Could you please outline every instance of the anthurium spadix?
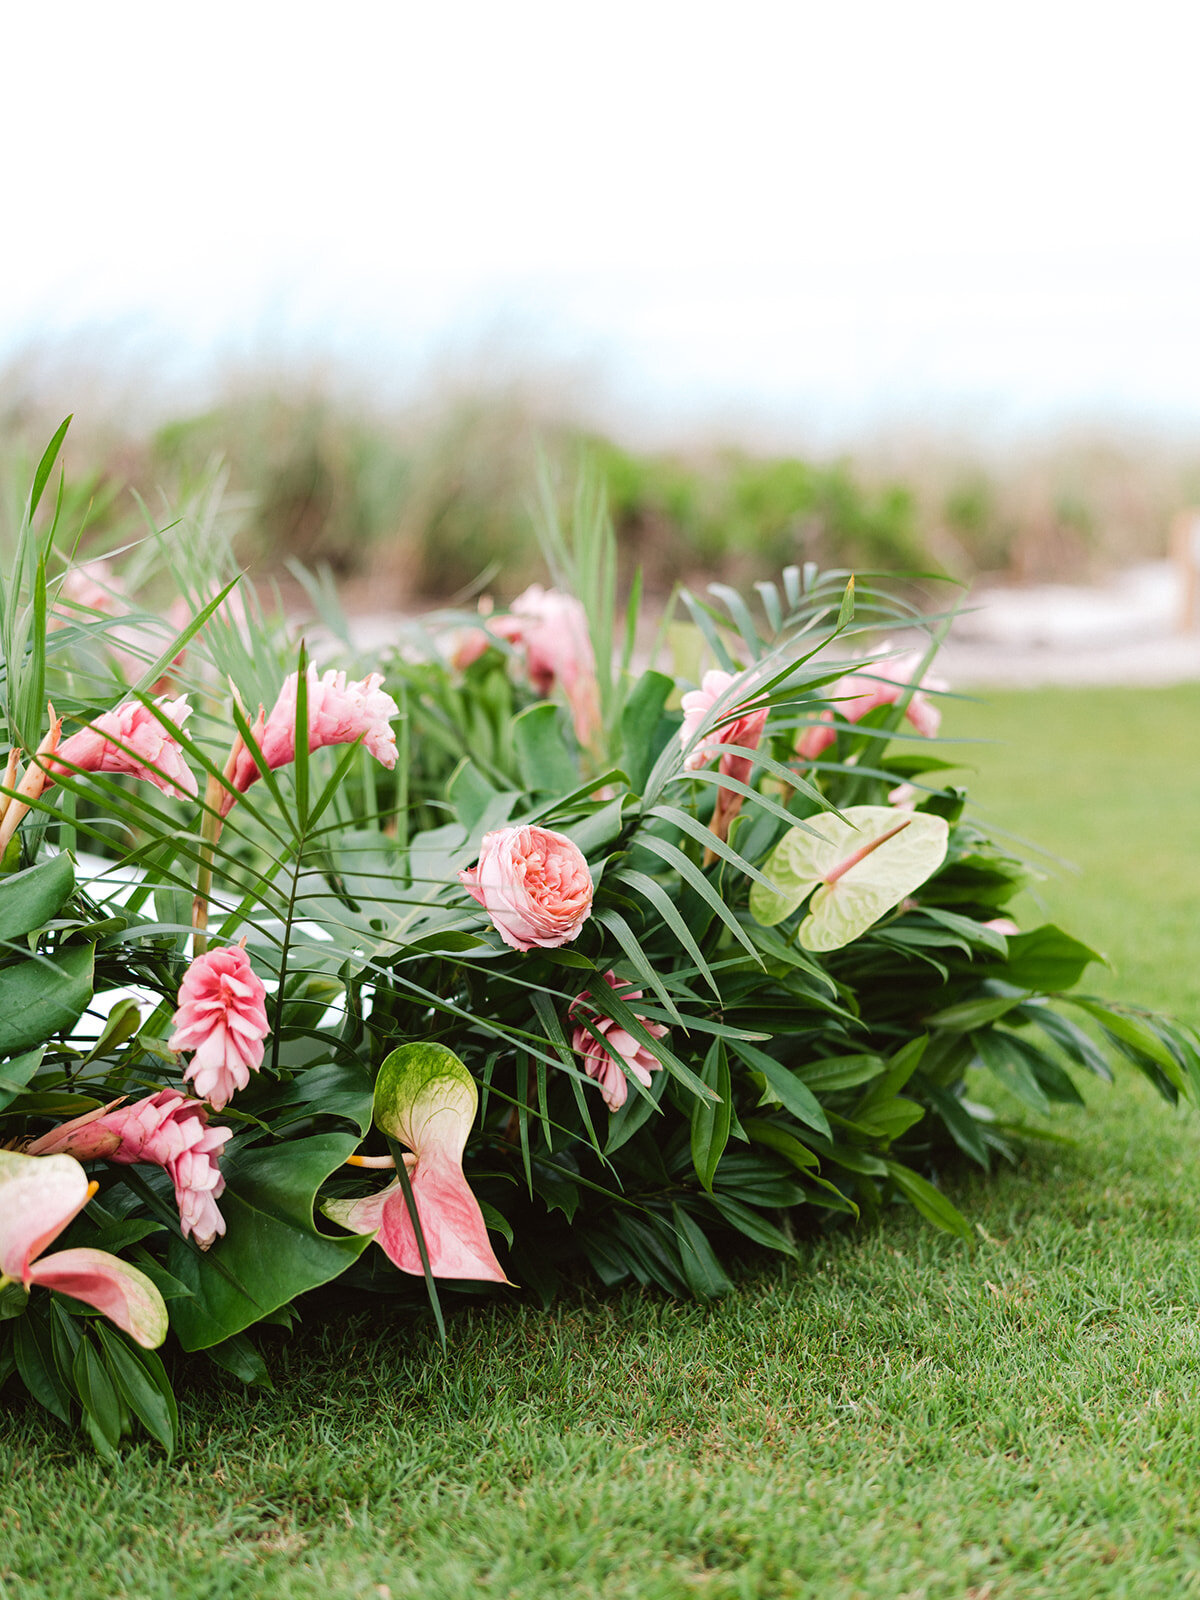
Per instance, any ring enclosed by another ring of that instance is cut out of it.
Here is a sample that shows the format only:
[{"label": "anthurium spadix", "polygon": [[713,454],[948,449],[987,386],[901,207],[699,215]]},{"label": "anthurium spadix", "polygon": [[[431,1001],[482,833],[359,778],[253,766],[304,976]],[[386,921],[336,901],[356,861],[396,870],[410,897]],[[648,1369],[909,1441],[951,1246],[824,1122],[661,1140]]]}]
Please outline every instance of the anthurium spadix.
[{"label": "anthurium spadix", "polygon": [[[477,1088],[468,1070],[451,1050],[432,1043],[410,1043],[392,1052],[382,1066],[375,1086],[373,1115],[377,1128],[406,1148],[405,1165],[433,1277],[508,1282],[492,1250],[481,1210],[464,1176],[461,1160],[478,1105]],[[418,1240],[399,1178],[379,1192],[359,1200],[333,1200],[323,1206],[324,1213],[353,1233],[374,1233],[376,1241],[399,1270],[422,1277],[424,1272]]]},{"label": "anthurium spadix", "polygon": [[849,944],[932,875],[945,859],[949,830],[945,818],[918,812],[906,815],[889,806],[848,807],[840,817],[827,814],[807,820],[807,829],[793,828],[783,837],[762,869],[778,890],[778,894],[755,882],[750,891],[750,909],[757,922],[770,927],[795,912],[811,893],[810,913],[799,928],[799,944],[812,951],[831,951]]},{"label": "anthurium spadix", "polygon": [[34,1284],[57,1290],[97,1309],[145,1348],[161,1345],[167,1330],[167,1311],[159,1290],[146,1275],[114,1255],[91,1248],[73,1248],[45,1256],[41,1254],[83,1208],[95,1192],[79,1162],[64,1154],[36,1158],[0,1149],[0,1290],[19,1282],[27,1292]]}]

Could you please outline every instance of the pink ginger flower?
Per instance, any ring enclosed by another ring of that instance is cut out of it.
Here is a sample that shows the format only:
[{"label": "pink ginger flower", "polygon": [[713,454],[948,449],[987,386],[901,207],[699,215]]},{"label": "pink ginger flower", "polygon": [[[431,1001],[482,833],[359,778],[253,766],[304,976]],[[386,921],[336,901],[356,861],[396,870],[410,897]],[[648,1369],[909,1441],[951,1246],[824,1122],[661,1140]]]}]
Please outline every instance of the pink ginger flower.
[{"label": "pink ginger flower", "polygon": [[225,1233],[225,1222],[216,1204],[225,1186],[218,1164],[221,1151],[234,1130],[208,1126],[206,1106],[168,1088],[125,1107],[117,1102],[64,1124],[29,1147],[32,1155],[67,1153],[80,1160],[104,1159],[120,1164],[146,1163],[162,1167],[173,1182],[183,1237],[193,1236],[199,1249],[207,1250],[218,1236]]},{"label": "pink ginger flower", "polygon": [[[111,711],[99,715],[91,725],[70,736],[45,765],[52,778],[73,771],[124,774],[151,782],[166,794],[195,799],[197,792],[196,779],[185,761],[178,742],[149,707],[138,701],[126,701]],[[174,727],[181,730],[191,713],[186,694],[173,701],[163,697],[154,703]]]},{"label": "pink ginger flower", "polygon": [[524,645],[526,668],[534,692],[547,698],[560,686],[571,712],[576,736],[582,746],[591,745],[600,728],[599,692],[595,659],[585,608],[576,597],[534,583],[512,602],[511,613],[519,621],[520,634],[507,636]]},{"label": "pink ginger flower", "polygon": [[458,671],[463,672],[475,661],[481,657],[497,638],[505,640],[514,645],[519,645],[523,635],[523,623],[519,617],[506,615],[487,617],[487,627],[473,627],[462,630],[451,636],[449,643],[451,665]]},{"label": "pink ginger flower", "polygon": [[[835,681],[827,690],[827,697],[838,702],[834,710],[823,711],[819,724],[801,730],[795,746],[798,756],[807,761],[816,760],[836,739],[835,716],[855,724],[878,706],[895,704],[906,691],[923,657],[915,652],[893,660],[870,664],[869,673],[851,673]],[[940,727],[941,709],[923,691],[943,692],[949,687],[944,681],[928,674],[913,693],[904,715],[918,733],[927,738],[935,737]]]},{"label": "pink ginger flower", "polygon": [[78,1162],[65,1153],[40,1158],[0,1149],[0,1283],[19,1281],[27,1291],[36,1285],[60,1291],[99,1310],[146,1349],[161,1344],[167,1330],[167,1312],[159,1290],[142,1272],[107,1252],[87,1247],[67,1249],[45,1257],[43,1253],[96,1193]]},{"label": "pink ginger flower", "polygon": [[[347,682],[346,673],[329,670],[320,676],[314,663],[306,671],[309,750],[361,740],[368,752],[390,771],[395,765],[398,751],[390,720],[399,714],[395,701],[382,690],[382,675],[373,673],[363,680]],[[261,706],[252,731],[266,764],[272,771],[294,762],[298,685],[297,671],[286,678],[271,712],[267,715]],[[221,816],[227,815],[239,793],[243,793],[261,776],[259,768],[244,741],[237,739],[227,773],[233,788],[225,791],[219,808]]]},{"label": "pink ginger flower", "polygon": [[[730,752],[722,747],[734,745],[753,750],[759,746],[768,716],[769,707],[740,704],[735,684],[751,695],[757,673],[752,671],[735,676],[721,670],[712,670],[704,674],[700,689],[684,693],[681,701],[684,717],[679,738],[686,752],[684,770],[697,771],[719,756],[719,772],[745,784],[750,782],[754,763],[748,757]],[[730,825],[742,807],[743,796],[723,788],[718,791],[711,828],[720,840],[727,838]],[[710,730],[689,750],[693,740],[713,718],[715,710],[718,719],[729,718]]]},{"label": "pink ginger flower", "polygon": [[459,872],[459,878],[475,900],[485,908],[505,943],[520,951],[561,946],[577,937],[591,911],[593,883],[585,857],[573,841],[555,831],[529,825],[503,828],[483,835],[476,867]]},{"label": "pink ginger flower", "polygon": [[[570,1048],[583,1057],[584,1071],[598,1083],[602,1097],[611,1112],[615,1112],[624,1104],[628,1093],[627,1076],[632,1075],[647,1088],[651,1085],[651,1073],[661,1070],[661,1063],[617,1022],[596,1012],[587,1005],[591,997],[590,991],[584,991],[572,1003],[568,1012],[569,1021],[584,1016],[602,1037],[603,1043],[582,1022],[574,1028]],[[610,970],[603,975],[603,981],[627,1003],[643,999],[643,991],[632,989]],[[662,1039],[668,1032],[666,1026],[638,1016],[638,1020],[651,1036]]]},{"label": "pink ginger flower", "polygon": [[52,609],[50,627],[57,628],[70,622],[87,620],[80,615],[81,611],[92,611],[111,616],[118,616],[128,609],[126,589],[107,559],[99,558],[68,569],[62,580],[57,599]]},{"label": "pink ginger flower", "polygon": [[[113,618],[125,617],[135,609],[124,583],[106,559],[100,558],[70,569],[64,576],[49,621],[49,628],[57,629],[74,622],[88,622],[87,611]],[[93,635],[93,642],[105,648],[127,682],[136,682],[145,673],[147,666],[161,654],[168,632],[135,622],[123,622]],[[166,614],[167,629],[177,633],[186,625],[192,614],[186,602],[177,597]],[[182,651],[172,663],[177,667],[183,663]],[[168,686],[166,675],[157,685],[161,689]]]},{"label": "pink ginger flower", "polygon": [[264,1040],[269,1031],[265,1004],[266,992],[243,946],[214,948],[191,962],[181,983],[169,1049],[195,1052],[184,1073],[184,1081],[193,1083],[195,1092],[220,1112],[235,1092],[248,1086],[251,1071],[258,1071],[264,1057]]}]

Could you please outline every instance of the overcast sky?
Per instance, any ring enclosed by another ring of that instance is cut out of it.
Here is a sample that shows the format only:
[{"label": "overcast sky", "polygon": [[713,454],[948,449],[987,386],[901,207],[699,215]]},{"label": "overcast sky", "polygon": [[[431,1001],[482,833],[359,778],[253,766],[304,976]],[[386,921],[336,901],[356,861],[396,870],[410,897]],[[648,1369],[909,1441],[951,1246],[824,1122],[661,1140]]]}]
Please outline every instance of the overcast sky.
[{"label": "overcast sky", "polygon": [[881,423],[999,430],[1084,417],[1200,427],[1200,10],[1181,4],[782,3],[434,4],[121,4],[6,7],[0,116],[8,228],[0,260],[0,354],[104,333],[113,351],[141,363],[150,389],[276,354],[334,357],[400,394],[447,362],[566,367],[610,411],[665,429],[714,418],[838,437]]}]

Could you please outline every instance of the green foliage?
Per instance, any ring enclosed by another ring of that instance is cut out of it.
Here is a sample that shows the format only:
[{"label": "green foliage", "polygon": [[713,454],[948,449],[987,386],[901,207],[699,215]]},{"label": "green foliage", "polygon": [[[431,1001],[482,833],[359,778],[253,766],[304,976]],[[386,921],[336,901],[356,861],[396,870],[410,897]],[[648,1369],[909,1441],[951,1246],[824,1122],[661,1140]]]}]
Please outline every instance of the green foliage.
[{"label": "green foliage", "polygon": [[[1190,1029],[1129,1006],[1071,992],[1094,952],[1051,925],[1011,937],[990,924],[1029,881],[1029,869],[976,824],[940,760],[916,753],[905,721],[917,681],[856,721],[843,679],[887,664],[847,649],[900,626],[934,641],[938,621],[865,579],[790,563],[750,601],[729,585],[686,595],[680,656],[746,674],[717,701],[687,749],[739,728],[749,702],[767,712],[761,739],[721,743],[721,764],[688,771],[676,697],[694,674],[632,669],[632,628],[621,654],[614,638],[616,554],[601,492],[584,482],[565,519],[547,491],[541,539],[557,579],[579,593],[588,617],[602,727],[585,748],[575,736],[566,670],[548,699],[536,694],[514,643],[499,635],[462,671],[446,660],[445,630],[468,620],[455,613],[407,631],[382,667],[400,709],[396,769],[383,771],[360,744],[308,751],[306,656],[247,599],[248,623],[232,621],[224,594],[232,574],[210,542],[184,589],[208,604],[149,664],[195,701],[179,743],[208,797],[196,808],[129,779],[64,773],[37,801],[0,896],[17,929],[0,976],[49,971],[11,1011],[6,1116],[19,1139],[113,1099],[183,1086],[169,1038],[197,885],[214,942],[243,941],[267,987],[271,1034],[265,1063],[220,1115],[236,1134],[223,1159],[225,1233],[207,1253],[182,1238],[169,1183],[142,1165],[99,1165],[100,1198],[77,1220],[78,1242],[127,1251],[166,1296],[177,1341],[243,1376],[259,1374],[248,1331],[329,1285],[442,1310],[458,1291],[395,1270],[361,1237],[333,1236],[316,1221],[322,1204],[363,1197],[374,1180],[344,1163],[359,1150],[384,1158],[369,1117],[376,1077],[398,1050],[460,1061],[479,1103],[463,1165],[513,1282],[546,1299],[585,1262],[601,1281],[710,1300],[729,1291],[736,1263],[751,1246],[794,1260],[800,1237],[882,1215],[902,1200],[947,1234],[972,1237],[944,1182],[962,1155],[982,1166],[1014,1156],[1024,1129],[981,1094],[1035,1112],[1079,1098],[1076,1080],[1128,1060],[1171,1102],[1200,1091],[1200,1044]],[[590,914],[570,942],[514,951],[459,883],[487,832],[526,825],[565,835],[587,859],[595,888]],[[84,722],[122,697],[81,673],[77,632],[32,625],[47,614],[45,569],[54,539],[30,523],[7,592],[9,742],[36,747],[42,686],[61,682],[69,716]],[[0,1323],[0,1353],[39,1401],[64,1419],[80,1406],[97,1447],[113,1449],[134,1414],[160,1439],[165,1423],[103,1343],[71,1345],[69,1363],[38,1343],[48,1313],[31,1309]],[[829,831],[831,817],[878,816],[904,781],[917,795],[896,825],[937,844],[892,882],[885,843],[866,858],[884,873],[886,892],[833,943],[804,935],[830,891],[825,865],[773,884],[774,865]],[[271,704],[287,671],[297,671],[295,761],[271,763],[252,709]],[[260,772],[219,825],[217,808],[235,738]],[[625,1095],[613,1115],[600,1097],[576,1029],[605,1052]],[[104,852],[81,893],[50,853],[51,841]],[[817,726],[834,736],[819,760],[798,759],[796,733]],[[794,890],[767,927],[753,914],[760,891]],[[785,491],[742,475],[740,492],[759,509]],[[94,990],[110,1019],[100,1031],[75,1026]],[[60,894],[47,925],[21,926]],[[393,1117],[382,1134],[408,1138]]]}]

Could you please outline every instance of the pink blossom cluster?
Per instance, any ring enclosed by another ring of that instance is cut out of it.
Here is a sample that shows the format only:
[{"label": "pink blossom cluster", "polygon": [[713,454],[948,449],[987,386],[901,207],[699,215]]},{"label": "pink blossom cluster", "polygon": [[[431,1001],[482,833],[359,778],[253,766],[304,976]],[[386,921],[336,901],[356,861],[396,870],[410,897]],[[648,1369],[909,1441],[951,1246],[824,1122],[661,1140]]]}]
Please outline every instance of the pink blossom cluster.
[{"label": "pink blossom cluster", "polygon": [[243,946],[215,948],[191,961],[181,984],[169,1047],[173,1050],[195,1052],[184,1073],[184,1081],[192,1083],[198,1095],[220,1111],[236,1091],[247,1087],[251,1072],[260,1068],[269,1027],[265,1007],[266,992]]},{"label": "pink blossom cluster", "polygon": [[[591,745],[600,729],[599,692],[595,659],[585,607],[578,599],[559,590],[533,584],[513,601],[510,615],[487,619],[490,634],[507,640],[521,656],[529,683],[538,695],[548,698],[561,689],[571,713],[575,734],[581,746]],[[489,632],[475,627],[460,637],[452,657],[454,666],[463,671],[486,650],[491,640]]]},{"label": "pink blossom cluster", "polygon": [[[719,756],[719,773],[747,785],[753,773],[753,760],[728,748],[734,746],[750,750],[757,749],[766,726],[769,707],[754,704],[754,690],[760,675],[758,669],[737,675],[716,669],[704,673],[700,688],[682,695],[683,722],[679,738],[685,750],[684,768],[689,771],[698,771]],[[710,828],[723,841],[744,800],[735,790],[719,789]]]},{"label": "pink blossom cluster", "polygon": [[52,778],[70,772],[125,774],[149,782],[167,794],[185,798],[196,798],[197,783],[169,726],[182,730],[191,712],[187,695],[174,699],[160,698],[154,703],[167,725],[148,706],[137,700],[127,700],[63,742],[45,765]]},{"label": "pink blossom cluster", "polygon": [[208,1249],[217,1237],[225,1233],[225,1223],[216,1203],[226,1186],[219,1167],[219,1156],[233,1129],[209,1127],[205,1105],[167,1088],[125,1107],[118,1103],[67,1122],[30,1146],[30,1155],[68,1154],[80,1161],[103,1159],[120,1164],[148,1163],[164,1168],[173,1183],[183,1237],[192,1236],[200,1249]]},{"label": "pink blossom cluster", "polygon": [[[571,1049],[582,1057],[585,1072],[598,1083],[602,1097],[609,1110],[615,1112],[625,1103],[628,1093],[628,1077],[633,1076],[648,1089],[651,1084],[651,1073],[661,1070],[661,1064],[648,1049],[611,1018],[601,1015],[588,1005],[592,992],[584,991],[570,1004],[568,1019],[577,1023],[571,1036]],[[643,999],[643,992],[618,979],[614,970],[608,970],[602,980],[622,999],[630,1004]],[[669,1033],[666,1026],[638,1016],[638,1021],[653,1038],[663,1038]]]},{"label": "pink blossom cluster", "polygon": [[[345,672],[329,670],[320,675],[314,663],[305,673],[309,750],[361,741],[369,753],[390,770],[396,765],[397,747],[391,720],[399,714],[395,701],[382,689],[383,677],[375,673],[360,681],[348,681]],[[287,676],[269,715],[261,705],[251,731],[268,768],[272,771],[295,761],[298,690],[298,671]],[[262,774],[246,743],[239,738],[230,757],[229,784],[221,800],[220,815],[226,816],[240,793],[244,793]]]},{"label": "pink blossom cluster", "polygon": [[[916,652],[891,660],[871,664],[868,670],[847,674],[830,685],[826,692],[827,698],[836,703],[834,709],[823,712],[819,723],[802,730],[796,742],[796,753],[806,761],[816,760],[836,739],[835,717],[855,724],[878,706],[896,704],[908,689],[922,659]],[[912,694],[905,711],[906,718],[920,735],[935,738],[941,723],[941,709],[924,691],[943,692],[948,686],[940,679],[927,674]]]}]

